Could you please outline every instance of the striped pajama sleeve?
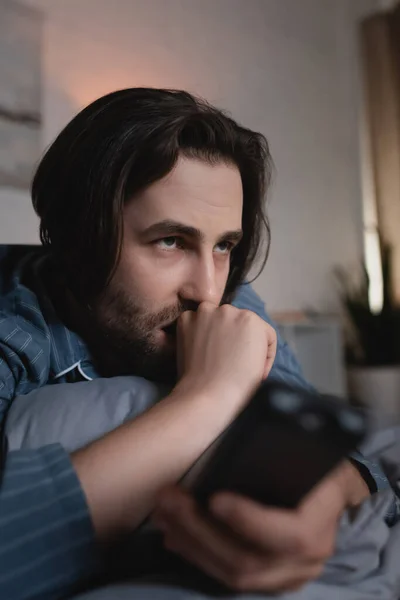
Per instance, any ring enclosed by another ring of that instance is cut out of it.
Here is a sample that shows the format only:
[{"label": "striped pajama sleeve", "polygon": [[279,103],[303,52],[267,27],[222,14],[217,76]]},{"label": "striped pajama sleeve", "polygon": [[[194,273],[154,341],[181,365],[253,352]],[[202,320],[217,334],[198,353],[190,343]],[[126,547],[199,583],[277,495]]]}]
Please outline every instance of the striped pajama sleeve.
[{"label": "striped pajama sleeve", "polygon": [[7,456],[3,468],[0,492],[0,597],[9,600],[56,600],[74,593],[95,573],[97,566],[97,552],[93,529],[84,495],[68,455],[60,445],[56,444],[34,450],[10,452]]}]

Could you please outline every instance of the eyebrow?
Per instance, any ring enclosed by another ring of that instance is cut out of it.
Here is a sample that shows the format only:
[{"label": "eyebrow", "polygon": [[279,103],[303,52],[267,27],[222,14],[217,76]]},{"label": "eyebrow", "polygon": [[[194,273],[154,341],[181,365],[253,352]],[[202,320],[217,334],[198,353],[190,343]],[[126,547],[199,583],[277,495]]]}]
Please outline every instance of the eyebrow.
[{"label": "eyebrow", "polygon": [[[164,220],[150,226],[144,230],[143,235],[148,236],[156,236],[165,237],[177,235],[180,235],[193,238],[199,241],[204,241],[204,234],[197,228],[172,220]],[[226,240],[238,243],[242,238],[244,232],[240,229],[236,229],[238,230],[226,231],[219,237],[219,241]]]}]

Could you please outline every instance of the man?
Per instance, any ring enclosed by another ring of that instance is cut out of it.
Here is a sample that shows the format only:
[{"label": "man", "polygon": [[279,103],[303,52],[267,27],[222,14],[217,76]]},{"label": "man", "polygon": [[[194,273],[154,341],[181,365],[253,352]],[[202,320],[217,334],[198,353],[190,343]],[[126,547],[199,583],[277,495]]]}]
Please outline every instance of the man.
[{"label": "man", "polygon": [[[250,289],[240,287],[262,247],[263,237],[269,246],[269,225],[262,208],[270,174],[270,154],[264,137],[242,127],[216,109],[186,93],[147,89],[118,91],[94,102],[71,121],[50,147],[39,166],[32,185],[33,204],[39,216],[43,249],[31,253],[11,252],[2,262],[0,329],[0,394],[3,419],[14,397],[47,384],[131,373],[159,381],[176,383],[171,394],[147,412],[69,457],[60,446],[42,447],[39,451],[6,453],[0,497],[0,589],[4,598],[56,598],[70,594],[99,570],[100,550],[134,529],[152,512],[169,548],[221,582],[238,590],[276,591],[296,587],[316,576],[332,551],[338,518],[346,507],[359,504],[376,487],[367,470],[364,480],[361,463],[346,462],[314,491],[296,511],[273,510],[234,496],[216,497],[211,505],[215,521],[199,515],[191,498],[174,485],[215,438],[229,425],[273,367],[278,345],[273,328],[250,310],[255,300]],[[286,348],[278,348],[276,371],[281,365]],[[235,297],[240,308],[228,304]]]}]

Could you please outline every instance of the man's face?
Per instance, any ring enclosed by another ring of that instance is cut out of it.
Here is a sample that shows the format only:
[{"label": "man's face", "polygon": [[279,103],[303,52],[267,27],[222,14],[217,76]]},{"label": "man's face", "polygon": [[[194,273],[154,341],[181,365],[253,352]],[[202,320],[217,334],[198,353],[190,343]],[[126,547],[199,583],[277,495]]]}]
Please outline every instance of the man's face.
[{"label": "man's face", "polygon": [[217,305],[221,302],[229,272],[231,251],[240,240],[243,202],[241,177],[237,167],[222,162],[212,165],[200,160],[181,157],[173,170],[163,179],[153,184],[127,204],[124,210],[124,229],[121,259],[111,283],[95,308],[96,319],[102,332],[106,335],[110,349],[121,362],[121,371],[166,381],[173,379],[176,373],[175,340],[173,327],[169,328],[184,310],[196,308],[200,302],[209,301]]}]

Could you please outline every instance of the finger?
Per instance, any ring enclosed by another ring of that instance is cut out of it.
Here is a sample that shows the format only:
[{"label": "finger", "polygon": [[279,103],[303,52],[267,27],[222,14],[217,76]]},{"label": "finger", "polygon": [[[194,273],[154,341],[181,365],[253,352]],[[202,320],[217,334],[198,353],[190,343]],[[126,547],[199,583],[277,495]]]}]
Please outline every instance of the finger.
[{"label": "finger", "polygon": [[218,307],[218,305],[217,304],[210,301],[204,301],[199,304],[199,305],[197,309],[197,314],[203,314],[201,313],[207,314],[215,312],[215,311]]},{"label": "finger", "polygon": [[186,531],[181,530],[170,532],[168,529],[165,531],[164,544],[167,549],[179,555],[186,561],[192,564],[208,575],[230,587],[235,587],[234,577],[238,572],[239,565],[234,562],[229,562],[221,560],[221,556],[217,554],[215,547],[209,548],[202,545],[197,539],[193,539]]},{"label": "finger", "polygon": [[256,563],[256,554],[253,555],[246,545],[227,532],[222,530],[221,526],[215,523],[199,510],[194,500],[186,493],[171,491],[157,510],[155,521],[166,533],[169,547],[183,556],[190,556],[197,566],[206,567],[211,574],[208,564],[210,559],[214,567],[213,576],[217,573],[220,578],[240,568],[244,561],[249,563],[253,558]]},{"label": "finger", "polygon": [[231,588],[237,591],[246,592],[269,592],[274,593],[295,590],[319,576],[323,568],[323,562],[304,562],[300,560],[297,564],[294,556],[290,561],[286,556],[284,561],[278,563],[273,558],[269,559],[265,556],[257,556],[250,554],[244,554],[239,562],[221,562],[220,557],[215,554],[215,549],[204,547],[188,535],[184,531],[170,535],[167,530],[164,542],[167,549],[178,554],[184,559],[194,565],[205,573]]},{"label": "finger", "polygon": [[312,520],[317,530],[323,528],[328,524],[327,515],[330,515],[330,520],[333,524],[339,519],[345,509],[345,494],[341,484],[340,475],[341,465],[326,475],[309,493],[300,504],[299,508],[299,512],[305,520]]},{"label": "finger", "polygon": [[181,328],[192,320],[195,314],[195,312],[191,310],[184,310],[179,316],[177,320],[177,328]]},{"label": "finger", "polygon": [[263,376],[263,380],[267,379],[268,376],[272,368],[274,362],[274,358],[267,358],[266,361]]},{"label": "finger", "polygon": [[295,553],[299,551],[299,547],[305,534],[305,528],[296,511],[266,507],[238,495],[223,493],[215,496],[210,503],[210,510],[213,515],[249,543],[270,552],[288,553]]},{"label": "finger", "polygon": [[268,342],[267,355],[264,373],[264,379],[266,379],[270,372],[272,367],[275,360],[277,349],[277,335],[275,330],[271,326],[268,329]]},{"label": "finger", "polygon": [[306,563],[320,560],[324,561],[332,555],[335,546],[337,526],[337,511],[332,513],[327,512],[326,498],[319,504],[315,502],[306,508],[293,510],[277,509],[263,506],[248,499],[232,494],[223,494],[215,497],[211,503],[212,513],[250,545],[255,546],[269,554],[287,556],[296,556]]},{"label": "finger", "polygon": [[323,567],[323,561],[305,560],[302,556],[294,555],[285,555],[278,557],[262,553],[258,554],[242,549],[235,553],[231,552],[234,541],[229,539],[229,547],[221,552],[218,531],[216,536],[203,536],[208,523],[201,523],[200,530],[195,532],[186,522],[184,526],[179,525],[171,529],[167,528],[165,534],[165,544],[167,549],[178,554],[210,576],[216,579],[232,589],[239,591],[270,592],[274,593],[297,589],[320,574]]},{"label": "finger", "polygon": [[168,510],[159,509],[163,516],[166,546],[205,572],[228,586],[238,590],[261,591],[281,591],[293,589],[317,576],[322,569],[323,561],[313,559],[311,560],[301,554],[269,554],[262,552],[250,551],[247,546],[216,528],[208,519],[198,512],[192,500],[185,494],[175,492],[173,503],[177,502],[171,512],[171,501],[172,495],[168,497],[169,505]]}]

